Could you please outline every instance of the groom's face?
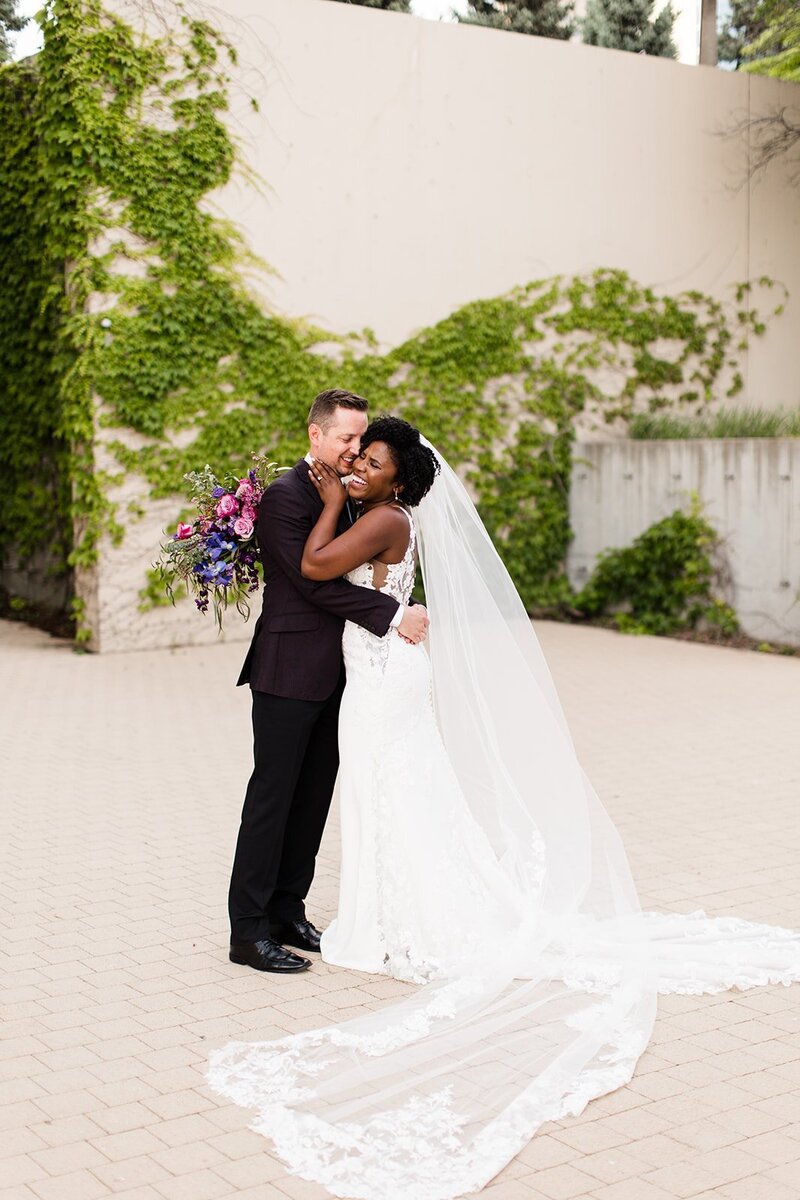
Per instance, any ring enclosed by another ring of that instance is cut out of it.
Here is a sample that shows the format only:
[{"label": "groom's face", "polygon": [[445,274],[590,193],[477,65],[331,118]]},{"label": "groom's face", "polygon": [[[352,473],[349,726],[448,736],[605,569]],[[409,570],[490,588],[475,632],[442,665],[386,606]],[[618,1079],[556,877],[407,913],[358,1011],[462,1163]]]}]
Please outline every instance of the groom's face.
[{"label": "groom's face", "polygon": [[359,452],[361,439],[367,428],[368,420],[366,413],[338,406],[331,423],[326,429],[314,424],[309,426],[309,437],[312,454],[335,469],[341,477],[351,474],[353,463]]}]

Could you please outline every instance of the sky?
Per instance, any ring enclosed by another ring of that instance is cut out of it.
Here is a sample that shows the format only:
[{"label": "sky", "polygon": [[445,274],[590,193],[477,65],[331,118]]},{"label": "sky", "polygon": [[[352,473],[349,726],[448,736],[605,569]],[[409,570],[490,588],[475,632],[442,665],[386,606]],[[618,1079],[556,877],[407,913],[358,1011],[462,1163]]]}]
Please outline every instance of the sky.
[{"label": "sky", "polygon": [[467,5],[466,0],[412,0],[411,8],[415,14],[424,17],[436,19],[442,18],[449,19],[453,8],[462,12],[466,11]]},{"label": "sky", "polygon": [[[41,46],[41,33],[35,22],[30,21],[26,27],[16,35],[10,35],[9,40],[12,46],[12,58],[17,59],[25,57],[37,51]],[[31,16],[42,8],[42,0],[20,0],[17,7],[17,11],[20,16]]]}]

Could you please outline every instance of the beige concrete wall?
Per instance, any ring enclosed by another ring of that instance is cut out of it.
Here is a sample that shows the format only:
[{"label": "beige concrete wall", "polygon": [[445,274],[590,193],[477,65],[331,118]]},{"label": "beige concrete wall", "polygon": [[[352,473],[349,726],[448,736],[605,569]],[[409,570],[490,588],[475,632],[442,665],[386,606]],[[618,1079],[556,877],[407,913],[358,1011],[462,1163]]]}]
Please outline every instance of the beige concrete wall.
[{"label": "beige concrete wall", "polygon": [[[767,406],[800,402],[800,205],[785,166],[775,166],[762,180],[748,184],[746,143],[718,136],[737,119],[800,101],[798,86],[598,48],[419,19],[321,0],[230,0],[214,12],[242,53],[231,122],[248,163],[268,184],[261,196],[240,180],[216,197],[222,210],[240,224],[253,248],[277,269],[280,277],[260,283],[265,299],[288,315],[306,315],[340,332],[370,325],[384,344],[394,344],[468,300],[492,295],[534,278],[607,266],[626,268],[641,282],[674,292],[695,287],[725,299],[733,282],[765,273],[784,280],[791,294],[787,310],[750,357],[743,400]],[[252,93],[259,99],[260,115],[248,106]]]},{"label": "beige concrete wall", "polygon": [[[800,97],[795,86],[574,44],[423,20],[320,0],[230,0],[209,12],[239,50],[230,123],[248,166],[266,181],[260,192],[240,178],[212,198],[216,209],[239,224],[249,245],[280,273],[252,280],[272,308],[344,332],[370,325],[387,346],[471,300],[498,294],[532,279],[608,266],[626,268],[637,280],[668,291],[698,288],[725,299],[733,282],[767,273],[785,281],[791,293],[787,311],[745,362],[745,399],[764,406],[799,402],[800,348],[800,206],[782,168],[739,190],[748,166],[743,142],[717,136],[734,118]],[[165,523],[174,519],[175,505],[164,501],[130,524],[121,548],[103,544],[99,568],[80,586],[96,616],[97,646],[105,650],[204,642],[215,638],[211,619],[201,619],[187,604],[140,614],[138,597]],[[145,495],[143,481],[130,478],[111,497],[124,505]],[[250,631],[233,614],[228,637],[247,638]],[[116,0],[118,11],[136,20],[140,5]]]},{"label": "beige concrete wall", "polygon": [[601,549],[627,546],[649,526],[687,504],[691,492],[696,492],[705,506],[705,515],[723,539],[723,555],[731,574],[728,602],[736,609],[744,632],[756,638],[800,645],[800,439],[633,441],[576,445],[569,512],[575,535],[568,557],[569,578],[577,589],[585,584]]}]

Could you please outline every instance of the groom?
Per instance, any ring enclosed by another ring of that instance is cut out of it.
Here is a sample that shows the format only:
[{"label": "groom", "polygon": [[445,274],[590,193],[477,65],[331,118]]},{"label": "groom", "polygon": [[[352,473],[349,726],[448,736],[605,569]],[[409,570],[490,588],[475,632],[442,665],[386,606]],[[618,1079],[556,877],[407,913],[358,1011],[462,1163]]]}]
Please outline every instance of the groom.
[{"label": "groom", "polygon": [[[388,595],[340,580],[316,582],[302,578],[300,567],[305,542],[322,509],[322,500],[308,477],[314,457],[333,467],[341,477],[349,475],[367,425],[367,400],[350,392],[332,388],[317,395],[308,416],[309,454],[267,488],[260,503],[257,530],[264,575],[263,608],[237,684],[250,683],[255,766],[247,787],[230,884],[231,961],[265,971],[284,973],[306,970],[311,961],[285,947],[317,952],[321,935],[306,918],[304,900],[308,892],[338,770],[338,714],[345,680],[341,645],[344,621],[351,620],[378,636],[399,634],[416,643],[424,639],[429,620],[424,606],[406,608]],[[337,533],[345,532],[354,517],[348,501]]]}]

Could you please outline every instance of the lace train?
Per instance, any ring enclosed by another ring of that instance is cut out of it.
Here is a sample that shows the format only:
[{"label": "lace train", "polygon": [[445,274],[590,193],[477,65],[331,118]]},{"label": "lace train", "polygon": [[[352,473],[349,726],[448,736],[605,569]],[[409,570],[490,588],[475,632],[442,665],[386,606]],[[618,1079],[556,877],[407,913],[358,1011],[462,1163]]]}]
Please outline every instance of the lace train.
[{"label": "lace train", "polygon": [[[580,1113],[589,1101],[628,1083],[651,1034],[650,992],[696,994],[800,981],[800,936],[791,930],[698,912],[687,915],[645,913],[604,929],[599,922],[580,920],[551,942],[532,980],[511,980],[499,989],[479,976],[433,983],[401,1002],[349,1022],[264,1043],[232,1043],[212,1054],[208,1078],[213,1089],[233,1102],[258,1110],[252,1128],[268,1137],[291,1171],[322,1185],[332,1196],[369,1200],[449,1200],[480,1189],[527,1143],[543,1123]],[[431,1061],[430,1039],[442,1039],[440,1072],[450,1071],[462,1048],[481,1047],[471,1076],[484,1090],[491,1087],[493,1057],[515,1053],[529,1082],[509,1105],[471,1136],[470,1094],[463,1065],[458,1082],[437,1086],[439,1072]],[[644,935],[638,976],[628,969],[631,939]],[[426,1077],[415,1079],[414,1046],[426,1040]],[[376,1106],[376,1092],[386,1095],[385,1107]]]}]

